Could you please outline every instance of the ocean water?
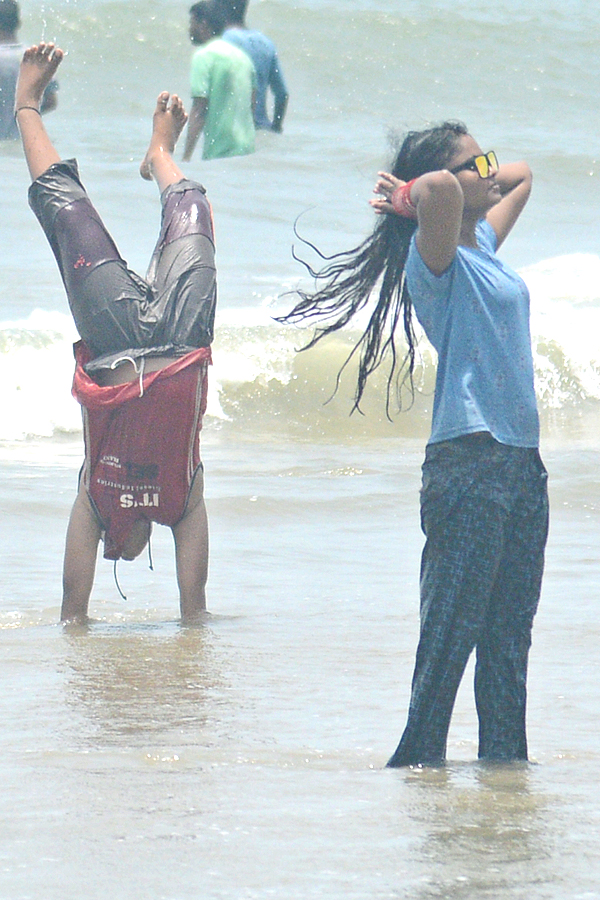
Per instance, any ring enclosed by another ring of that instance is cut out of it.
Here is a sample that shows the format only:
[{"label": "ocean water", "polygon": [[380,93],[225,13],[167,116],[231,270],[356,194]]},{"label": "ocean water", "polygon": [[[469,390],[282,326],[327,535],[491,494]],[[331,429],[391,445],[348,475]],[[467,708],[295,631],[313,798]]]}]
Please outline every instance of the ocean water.
[{"label": "ocean water", "polygon": [[[58,626],[62,546],[82,453],[79,409],[70,395],[74,330],[52,256],[26,203],[27,173],[18,146],[1,145],[0,288],[0,393],[2,728],[0,740],[0,898],[210,900],[385,898],[432,900],[593,900],[600,897],[599,689],[600,405],[599,63],[600,11],[593,3],[552,0],[437,0],[251,0],[248,21],[268,33],[278,45],[291,96],[284,135],[259,134],[256,155],[188,166],[190,174],[206,184],[216,218],[220,295],[210,395],[202,442],[211,530],[210,617],[201,629],[179,626],[170,532],[155,530],[153,572],[143,558],[118,570],[128,601],[117,593],[110,564],[99,561],[88,629]],[[404,726],[418,628],[419,472],[431,414],[435,359],[423,340],[414,406],[388,422],[382,406],[383,375],[369,386],[362,416],[348,416],[353,388],[351,370],[333,398],[336,372],[352,344],[352,331],[300,355],[308,333],[272,321],[307,277],[292,255],[294,227],[329,254],[359,243],[373,223],[368,201],[377,170],[388,164],[395,135],[447,117],[463,119],[479,142],[503,159],[526,158],[535,172],[532,199],[502,253],[530,285],[536,382],[543,427],[542,453],[550,473],[552,520],[546,575],[531,657],[528,719],[532,765],[487,767],[475,764],[477,728],[469,670],[459,693],[444,770],[390,771],[383,768]],[[178,3],[86,0],[45,3],[30,0],[23,5],[23,40],[54,39],[69,52],[60,72],[59,109],[45,122],[62,155],[78,157],[84,182],[131,267],[144,272],[159,227],[156,189],[137,176],[156,93],[166,88],[188,97],[187,7]]]}]

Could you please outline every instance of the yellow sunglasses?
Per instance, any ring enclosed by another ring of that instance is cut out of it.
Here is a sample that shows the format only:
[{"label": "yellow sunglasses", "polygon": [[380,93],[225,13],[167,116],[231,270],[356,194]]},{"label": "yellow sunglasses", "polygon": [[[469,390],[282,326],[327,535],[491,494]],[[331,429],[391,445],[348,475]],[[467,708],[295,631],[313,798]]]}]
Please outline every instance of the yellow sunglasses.
[{"label": "yellow sunglasses", "polygon": [[452,174],[457,174],[458,172],[468,170],[477,172],[482,179],[489,177],[491,170],[498,170],[499,166],[497,157],[495,151],[489,151],[488,153],[472,157],[464,163],[450,170]]}]

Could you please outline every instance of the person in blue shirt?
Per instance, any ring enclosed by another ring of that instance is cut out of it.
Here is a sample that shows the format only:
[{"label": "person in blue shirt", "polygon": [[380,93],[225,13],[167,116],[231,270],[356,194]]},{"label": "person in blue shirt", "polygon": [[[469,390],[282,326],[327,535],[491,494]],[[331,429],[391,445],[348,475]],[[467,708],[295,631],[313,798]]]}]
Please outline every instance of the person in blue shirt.
[{"label": "person in blue shirt", "polygon": [[[221,7],[226,19],[226,27],[222,35],[223,39],[243,50],[253,62],[257,78],[257,84],[254,111],[255,127],[281,133],[289,96],[275,47],[272,41],[258,30],[249,29],[245,23],[245,18],[248,0],[217,0],[217,5]],[[271,118],[267,109],[267,97],[269,89],[273,96],[273,113]]]},{"label": "person in blue shirt", "polygon": [[[442,765],[446,757],[447,736],[456,694],[471,652],[476,649],[475,692],[479,726],[479,758],[492,761],[526,760],[528,755],[525,722],[527,667],[533,621],[539,601],[548,527],[547,473],[538,454],[539,430],[529,326],[529,296],[523,280],[501,262],[495,253],[514,226],[529,197],[533,175],[525,162],[499,165],[494,151],[484,153],[462,123],[447,122],[406,136],[390,172],[380,172],[371,204],[380,216],[372,234],[354,250],[336,255],[317,276],[315,293],[300,292],[300,300],[285,321],[324,319],[308,347],[346,324],[371,301],[371,318],[353,351],[358,357],[358,380],[353,409],[359,408],[367,379],[376,368],[389,361],[387,408],[408,379],[411,389],[416,347],[412,310],[438,353],[432,428],[423,469],[421,520],[426,539],[421,564],[421,624],[407,725],[388,766]],[[396,327],[403,327],[406,351],[397,347]]]},{"label": "person in blue shirt", "polygon": [[[15,0],[0,0],[0,140],[18,140],[19,133],[14,115],[15,92],[21,59],[26,48],[18,39],[18,32],[21,25],[19,4]],[[40,107],[40,113],[45,114],[56,109],[58,97],[58,84],[56,80],[51,80],[46,88]]]}]

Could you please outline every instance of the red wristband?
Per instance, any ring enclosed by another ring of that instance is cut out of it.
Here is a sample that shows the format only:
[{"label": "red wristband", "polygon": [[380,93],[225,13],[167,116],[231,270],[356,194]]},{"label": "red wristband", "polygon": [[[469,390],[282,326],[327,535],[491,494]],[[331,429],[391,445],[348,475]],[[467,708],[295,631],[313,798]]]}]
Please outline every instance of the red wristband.
[{"label": "red wristband", "polygon": [[407,183],[400,186],[394,191],[390,199],[391,204],[398,215],[411,219],[417,219],[417,209],[410,196],[411,189],[417,179],[413,179]]}]

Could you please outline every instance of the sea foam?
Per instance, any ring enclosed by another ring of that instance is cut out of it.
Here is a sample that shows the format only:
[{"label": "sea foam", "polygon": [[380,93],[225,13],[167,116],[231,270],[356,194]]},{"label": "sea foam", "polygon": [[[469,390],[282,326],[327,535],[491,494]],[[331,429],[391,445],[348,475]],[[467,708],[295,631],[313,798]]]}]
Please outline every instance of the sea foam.
[{"label": "sea foam", "polygon": [[[217,319],[206,424],[236,422],[252,428],[251,422],[268,430],[285,425],[321,422],[325,428],[333,424],[342,433],[347,426],[354,385],[355,368],[349,367],[338,393],[327,403],[334,393],[337,374],[360,332],[348,329],[305,353],[296,352],[306,344],[313,330],[279,324],[273,319],[275,299],[254,308],[222,310]],[[531,327],[538,399],[542,410],[559,410],[600,399],[600,353],[597,336],[600,332],[600,257],[592,254],[576,254],[549,259],[521,270],[531,292]],[[36,310],[25,320],[0,323],[0,375],[3,387],[0,403],[0,440],[10,441],[80,432],[82,415],[70,392],[73,372],[72,343],[77,337],[70,317],[61,313]],[[412,411],[406,414],[408,420],[419,417],[425,430],[430,416],[436,357],[424,338],[420,340],[420,365],[415,377],[419,395]],[[386,373],[378,372],[365,397],[365,410],[374,425],[385,420],[382,399]]]}]

